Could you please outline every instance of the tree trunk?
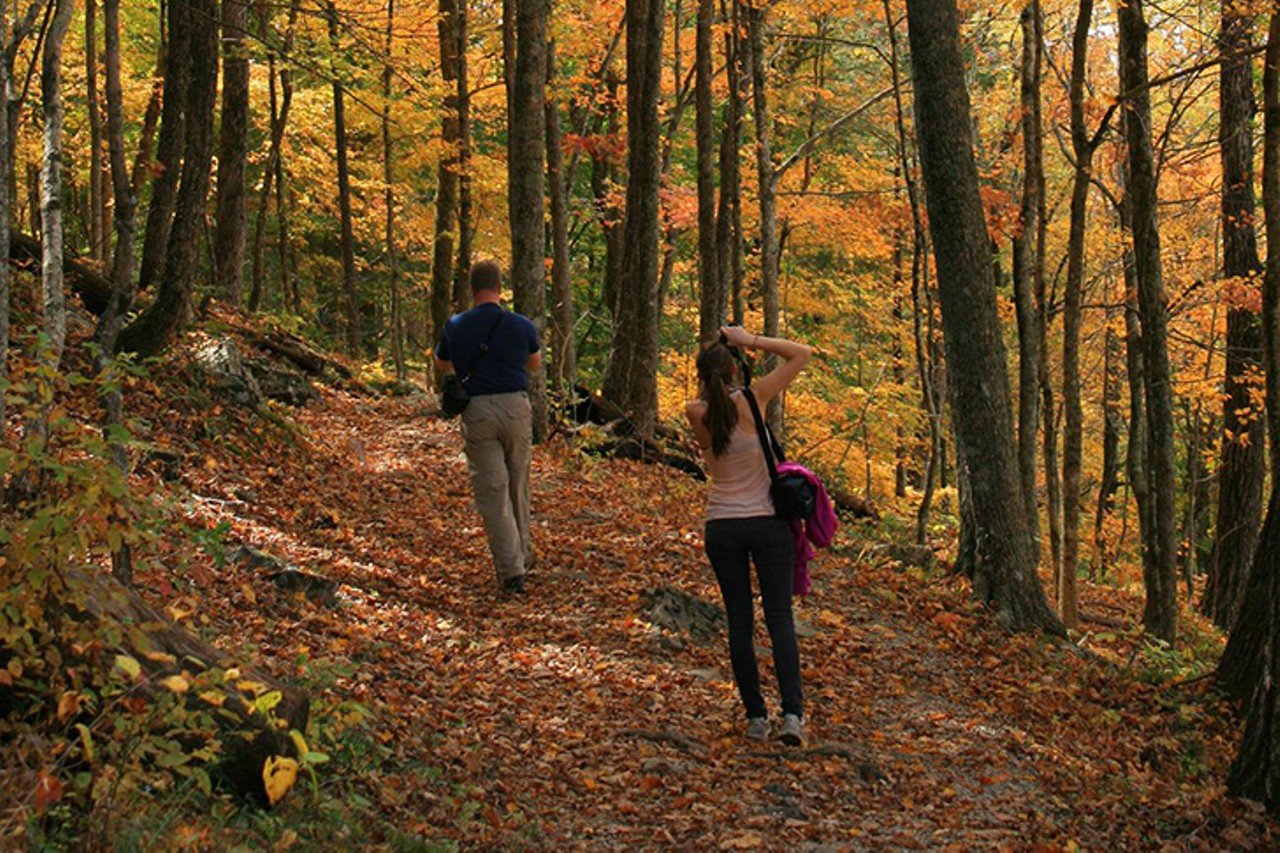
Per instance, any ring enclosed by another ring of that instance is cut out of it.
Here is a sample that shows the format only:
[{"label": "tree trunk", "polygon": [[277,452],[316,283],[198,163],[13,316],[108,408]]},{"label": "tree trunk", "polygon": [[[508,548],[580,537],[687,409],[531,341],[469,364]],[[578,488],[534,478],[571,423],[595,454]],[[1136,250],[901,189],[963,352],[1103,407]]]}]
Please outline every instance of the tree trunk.
[{"label": "tree trunk", "polygon": [[1262,782],[1265,778],[1265,800],[1274,811],[1278,789],[1273,778],[1280,766],[1280,743],[1273,728],[1280,719],[1276,706],[1280,687],[1275,670],[1280,651],[1280,512],[1280,302],[1280,190],[1280,14],[1272,14],[1264,63],[1263,209],[1268,256],[1263,281],[1262,306],[1263,345],[1270,454],[1271,495],[1262,531],[1237,615],[1219,665],[1217,681],[1222,688],[1238,698],[1250,700],[1246,736],[1229,784],[1233,792],[1262,800]]},{"label": "tree trunk", "polygon": [[718,329],[726,321],[727,295],[718,267],[719,255],[716,221],[714,113],[712,70],[714,0],[698,0],[695,48],[695,123],[698,212],[698,263],[700,294],[699,339],[703,341],[713,340]]},{"label": "tree trunk", "polygon": [[[1114,511],[1115,495],[1119,488],[1119,444],[1121,416],[1119,410],[1119,380],[1117,374],[1118,340],[1112,328],[1112,311],[1108,307],[1105,333],[1102,401],[1103,413],[1103,461],[1094,522],[1094,559],[1091,575],[1096,581],[1104,578],[1109,571],[1110,559],[1110,548],[1104,529],[1105,520]],[[1109,293],[1106,300],[1110,304],[1111,297]]]},{"label": "tree trunk", "polygon": [[952,407],[958,446],[970,476],[977,554],[973,585],[976,594],[995,609],[997,619],[1011,630],[1040,629],[1061,635],[1064,628],[1048,606],[1038,578],[1024,501],[1008,499],[1021,494],[1004,345],[989,254],[989,247],[972,145],[972,120],[960,47],[958,16],[954,0],[908,0],[907,8],[921,158],[930,226],[935,250]]},{"label": "tree trunk", "polygon": [[1128,94],[1128,120],[1125,124],[1129,166],[1127,193],[1132,207],[1132,238],[1143,343],[1149,462],[1154,525],[1153,536],[1144,543],[1144,578],[1147,595],[1143,624],[1150,633],[1167,642],[1174,642],[1177,627],[1175,477],[1171,374],[1167,346],[1167,309],[1162,278],[1154,155],[1151,138],[1150,105],[1147,66],[1147,31],[1142,0],[1134,0],[1118,8],[1121,90]]},{"label": "tree trunk", "polygon": [[[47,350],[42,359],[54,370],[60,364],[66,341],[66,315],[63,267],[64,250],[63,195],[63,129],[64,109],[62,87],[62,61],[64,44],[74,9],[74,0],[57,0],[41,57],[41,88],[44,126],[42,164],[40,179],[43,258],[41,268],[43,290],[44,326]],[[48,424],[42,421],[41,436]]]},{"label": "tree trunk", "polygon": [[[512,121],[510,129],[509,201],[512,254],[511,279],[514,309],[532,321],[541,339],[546,332],[545,205],[546,159],[545,136],[545,85],[547,77],[547,0],[519,0],[516,18],[516,60],[512,94]],[[533,412],[533,440],[538,443],[545,439],[548,425],[545,367],[529,376],[529,390]]]},{"label": "tree trunk", "polygon": [[[777,338],[780,333],[779,278],[779,248],[776,203],[776,184],[772,154],[772,127],[768,110],[766,62],[763,34],[765,7],[753,1],[747,8],[749,59],[751,78],[760,214],[760,255],[761,285],[764,314],[764,336]],[[766,415],[770,428],[780,439],[784,436],[782,418],[782,395],[777,395],[768,403]],[[764,370],[770,370],[776,363],[776,357],[768,354],[764,361]]]},{"label": "tree trunk", "polygon": [[1020,210],[1020,229],[1013,241],[1013,283],[1018,334],[1019,362],[1018,461],[1023,497],[1026,504],[1033,542],[1037,539],[1038,514],[1036,453],[1038,437],[1040,360],[1042,355],[1034,296],[1036,292],[1035,273],[1038,267],[1036,259],[1039,209],[1039,176],[1042,171],[1042,156],[1040,94],[1041,61],[1040,12],[1038,0],[1030,0],[1021,12],[1022,52],[1020,75],[1021,128],[1023,140],[1023,174]]},{"label": "tree trunk", "polygon": [[340,245],[343,282],[342,287],[346,312],[346,340],[348,352],[353,355],[360,353],[364,343],[361,318],[362,307],[359,286],[356,275],[348,142],[345,113],[345,88],[338,71],[337,56],[339,51],[338,34],[339,23],[337,10],[333,0],[328,0],[326,7],[329,44],[331,52],[330,71],[332,78],[334,124],[341,234]]},{"label": "tree trunk", "polygon": [[160,121],[164,87],[166,78],[165,59],[167,48],[167,34],[162,17],[158,41],[157,56],[151,93],[144,114],[131,173],[130,185],[136,200],[153,168],[152,152],[156,131]]},{"label": "tree trunk", "polygon": [[1253,21],[1249,14],[1242,14],[1234,3],[1223,3],[1219,45],[1221,58],[1219,140],[1223,179],[1221,207],[1224,277],[1235,280],[1240,295],[1230,300],[1227,322],[1225,393],[1219,469],[1219,492],[1214,541],[1201,610],[1220,627],[1228,630],[1235,618],[1258,540],[1265,475],[1265,414],[1253,404],[1254,377],[1262,366],[1262,332],[1259,319],[1244,297],[1256,288],[1262,270],[1258,255],[1255,227],[1253,120],[1255,109],[1251,58]]},{"label": "tree trunk", "polygon": [[[574,338],[575,314],[569,264],[568,195],[558,101],[552,94],[546,101],[546,122],[548,169],[548,181],[550,188],[553,261],[552,265],[550,345],[554,388],[565,396],[572,391],[577,375],[576,351]],[[553,39],[548,48],[547,70],[549,90],[556,74],[554,44]]]},{"label": "tree trunk", "polygon": [[467,0],[454,0],[454,33],[458,46],[456,53],[456,89],[458,124],[458,203],[457,248],[452,297],[454,312],[464,311],[470,303],[469,274],[471,263],[472,214],[470,160],[471,154],[470,129],[470,95],[467,71]]},{"label": "tree trunk", "polygon": [[441,76],[445,91],[441,117],[441,141],[445,147],[438,164],[435,229],[430,301],[433,339],[438,339],[449,316],[453,300],[455,241],[458,230],[458,210],[460,125],[457,93],[458,55],[461,44],[456,32],[458,19],[457,0],[439,0],[437,24],[441,59]]},{"label": "tree trunk", "polygon": [[[218,56],[217,27],[196,26],[191,28],[189,56],[189,82],[186,88],[183,152],[180,183],[161,276],[155,301],[120,334],[119,348],[146,357],[162,350],[187,320],[198,259],[199,240],[205,226],[204,210],[209,187]],[[212,0],[191,0],[187,3],[170,3],[170,10],[186,7],[179,19],[189,15],[196,20],[216,20],[216,3]],[[177,33],[176,21],[170,33]]]},{"label": "tree trunk", "polygon": [[1062,470],[1063,502],[1063,536],[1062,563],[1054,568],[1059,572],[1058,595],[1058,612],[1068,630],[1078,627],[1078,601],[1077,580],[1080,546],[1081,471],[1083,444],[1083,409],[1081,399],[1080,350],[1085,264],[1087,207],[1094,149],[1086,128],[1084,108],[1086,92],[1087,50],[1092,17],[1092,0],[1080,0],[1073,38],[1072,73],[1070,85],[1071,133],[1073,154],[1075,159],[1071,201],[1064,317],[1063,370],[1063,402],[1065,417]]},{"label": "tree trunk", "polygon": [[738,0],[731,0],[731,27],[724,37],[728,94],[725,103],[725,116],[720,145],[719,178],[720,193],[716,224],[717,259],[716,268],[719,275],[718,296],[723,302],[720,313],[722,317],[731,307],[733,323],[741,325],[744,319],[742,299],[742,247],[740,209],[740,160],[742,113],[742,78],[740,40],[738,36]]},{"label": "tree trunk", "polygon": [[[0,386],[7,386],[9,375],[8,360],[11,320],[11,268],[8,262],[11,242],[11,205],[14,152],[10,145],[9,125],[9,111],[6,103],[0,103]],[[13,66],[8,60],[7,40],[9,32],[10,9],[8,0],[0,0],[0,31],[4,36],[0,41],[0,92],[9,93]],[[8,439],[6,395],[0,392],[0,442]]]},{"label": "tree trunk", "polygon": [[186,102],[192,85],[191,57],[193,36],[190,3],[169,2],[167,6],[168,34],[163,71],[164,75],[161,121],[144,239],[139,265],[138,290],[145,290],[160,279],[165,261],[186,140],[185,123]]},{"label": "tree trunk", "polygon": [[618,299],[609,362],[603,388],[604,396],[618,404],[643,436],[651,433],[657,419],[657,392],[656,383],[658,315],[657,316],[660,164],[659,145],[661,130],[657,111],[661,92],[665,0],[626,0],[627,64],[628,180]]},{"label": "tree trunk", "polygon": [[395,0],[388,0],[384,42],[385,55],[382,80],[383,109],[381,119],[384,192],[384,236],[391,304],[391,326],[393,359],[398,380],[403,382],[406,376],[404,349],[403,311],[399,283],[399,264],[395,239],[395,196],[393,184],[393,156],[391,130],[391,111],[393,71],[392,57],[395,15]]},{"label": "tree trunk", "polygon": [[[112,297],[97,326],[95,340],[99,347],[95,365],[98,373],[105,369],[116,345],[122,318],[132,308],[135,217],[135,201],[125,155],[120,36],[119,0],[104,0],[106,117],[109,161],[115,204],[115,227],[117,241],[112,272],[113,286]],[[115,439],[116,427],[122,424],[123,393],[119,387],[110,387],[104,394],[104,436],[111,445],[115,462],[123,473],[128,474],[129,460],[126,447]],[[131,545],[123,542],[112,549],[112,575],[124,585],[132,586]]]},{"label": "tree trunk", "polygon": [[104,185],[103,146],[98,78],[97,30],[96,22],[97,0],[86,0],[84,12],[86,80],[86,105],[89,133],[89,207],[90,257],[100,262],[107,260],[106,211]]},{"label": "tree trunk", "polygon": [[216,282],[230,305],[238,306],[242,299],[247,230],[247,201],[245,179],[248,138],[250,84],[250,67],[245,39],[248,23],[248,0],[222,0],[222,36],[224,45],[222,106],[217,174],[216,227],[214,238],[214,256],[216,264]]}]

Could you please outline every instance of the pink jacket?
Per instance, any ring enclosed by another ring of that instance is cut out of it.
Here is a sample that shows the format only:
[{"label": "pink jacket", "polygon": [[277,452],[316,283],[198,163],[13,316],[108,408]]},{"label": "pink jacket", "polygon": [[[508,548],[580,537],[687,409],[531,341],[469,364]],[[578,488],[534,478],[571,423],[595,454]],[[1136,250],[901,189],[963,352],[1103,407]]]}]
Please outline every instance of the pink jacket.
[{"label": "pink jacket", "polygon": [[795,560],[793,572],[793,592],[797,595],[807,595],[811,589],[808,565],[815,555],[815,548],[827,548],[832,541],[838,525],[838,521],[832,501],[821,481],[813,472],[795,462],[782,462],[777,465],[778,475],[797,474],[803,476],[815,487],[816,493],[814,514],[809,520],[790,520],[795,548]]}]

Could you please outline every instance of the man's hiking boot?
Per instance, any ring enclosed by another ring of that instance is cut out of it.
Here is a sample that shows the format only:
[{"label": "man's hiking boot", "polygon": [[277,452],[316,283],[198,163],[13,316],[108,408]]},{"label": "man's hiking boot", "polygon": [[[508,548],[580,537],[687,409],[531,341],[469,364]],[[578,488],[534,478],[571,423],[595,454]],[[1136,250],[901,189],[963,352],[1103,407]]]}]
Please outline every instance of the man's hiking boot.
[{"label": "man's hiking boot", "polygon": [[780,741],[789,746],[802,746],[805,741],[805,736],[803,720],[799,716],[792,714],[785,714],[778,737]]},{"label": "man's hiking boot", "polygon": [[502,587],[505,592],[512,595],[521,596],[526,595],[526,579],[524,575],[518,575],[504,580]]},{"label": "man's hiking boot", "polygon": [[764,741],[769,737],[770,731],[770,724],[767,717],[755,717],[748,719],[746,734],[747,738],[758,741]]}]

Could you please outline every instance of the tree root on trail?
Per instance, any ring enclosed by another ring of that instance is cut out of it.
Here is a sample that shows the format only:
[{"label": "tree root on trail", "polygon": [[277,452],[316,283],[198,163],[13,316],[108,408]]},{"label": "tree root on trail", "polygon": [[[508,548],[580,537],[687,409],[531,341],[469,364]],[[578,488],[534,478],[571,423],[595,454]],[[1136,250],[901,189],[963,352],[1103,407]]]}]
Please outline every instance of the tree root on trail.
[{"label": "tree root on trail", "polygon": [[684,752],[699,754],[705,752],[706,746],[700,742],[678,732],[670,730],[653,730],[629,729],[621,732],[617,735],[617,739],[628,738],[636,738],[660,744],[670,745]]}]

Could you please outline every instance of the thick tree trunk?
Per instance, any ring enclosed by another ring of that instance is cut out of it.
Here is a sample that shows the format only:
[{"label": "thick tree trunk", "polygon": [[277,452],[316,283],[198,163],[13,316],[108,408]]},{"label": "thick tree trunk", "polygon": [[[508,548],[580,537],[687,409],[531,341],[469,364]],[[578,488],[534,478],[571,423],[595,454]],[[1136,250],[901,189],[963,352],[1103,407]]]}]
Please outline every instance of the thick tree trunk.
[{"label": "thick tree trunk", "polygon": [[658,316],[657,312],[660,160],[659,145],[661,134],[658,112],[661,89],[665,0],[627,0],[627,58],[628,182],[619,289],[609,364],[603,387],[604,396],[620,405],[641,435],[651,434],[657,418],[657,392],[656,383]]},{"label": "thick tree trunk", "polygon": [[[1262,800],[1261,779],[1274,779],[1280,767],[1280,734],[1273,730],[1280,718],[1276,704],[1280,699],[1280,684],[1274,671],[1280,654],[1280,522],[1280,408],[1280,261],[1280,137],[1280,15],[1272,14],[1264,63],[1263,204],[1268,253],[1262,296],[1263,354],[1266,373],[1266,395],[1272,496],[1239,609],[1219,665],[1218,684],[1237,698],[1250,699],[1246,736],[1231,781],[1232,791]],[[1280,789],[1270,780],[1265,788],[1265,800],[1274,811]],[[1259,773],[1258,768],[1268,768],[1266,773]]]},{"label": "thick tree trunk", "polygon": [[1033,542],[1037,539],[1038,514],[1036,453],[1038,438],[1040,360],[1042,355],[1035,303],[1037,262],[1036,258],[1039,209],[1039,176],[1043,169],[1042,162],[1040,91],[1041,66],[1040,12],[1038,0],[1030,0],[1021,12],[1022,52],[1020,76],[1021,128],[1023,140],[1023,174],[1020,210],[1020,229],[1013,241],[1013,279],[1019,352],[1018,460],[1023,497],[1026,504]]},{"label": "thick tree trunk", "polygon": [[973,585],[977,595],[993,607],[1000,622],[1013,630],[1040,629],[1061,634],[1064,628],[1048,606],[1036,572],[1025,503],[1008,497],[1021,494],[1004,344],[990,262],[990,243],[986,230],[972,145],[972,121],[960,45],[958,16],[954,0],[909,0],[907,8],[921,158],[930,226],[935,250],[953,416],[959,448],[970,475],[977,554]]},{"label": "thick tree trunk", "polygon": [[1132,238],[1143,344],[1147,414],[1148,452],[1154,525],[1153,534],[1144,544],[1144,578],[1147,594],[1143,625],[1152,635],[1172,643],[1177,629],[1175,477],[1171,373],[1167,348],[1167,309],[1162,278],[1156,177],[1151,135],[1151,117],[1147,67],[1147,31],[1142,0],[1134,0],[1118,8],[1120,79],[1127,98],[1128,120],[1125,124],[1129,167],[1127,193],[1132,209]]},{"label": "thick tree trunk", "polygon": [[160,279],[165,261],[186,140],[185,115],[190,86],[194,84],[191,68],[192,37],[191,3],[169,2],[167,6],[168,29],[163,70],[164,75],[161,119],[147,219],[139,265],[138,290],[145,290]]},{"label": "thick tree trunk", "polygon": [[340,247],[342,270],[342,289],[346,312],[346,340],[348,353],[355,355],[361,351],[364,341],[361,316],[362,307],[359,286],[356,275],[348,138],[345,113],[345,87],[339,76],[336,60],[339,47],[338,40],[339,19],[335,4],[330,0],[326,7],[329,43],[332,56],[330,67],[332,80],[334,127],[340,219]]},{"label": "thick tree trunk", "polygon": [[[512,254],[511,277],[514,309],[531,320],[542,338],[546,332],[545,203],[546,160],[545,139],[545,85],[547,77],[547,0],[518,0],[516,19],[516,60],[512,94],[512,121],[510,129],[509,201]],[[548,424],[545,368],[541,368],[528,378],[533,415],[533,440],[538,443],[546,437]]]},{"label": "thick tree trunk", "polygon": [[214,236],[214,256],[216,264],[216,282],[230,305],[238,306],[242,300],[247,231],[247,200],[245,178],[248,142],[250,69],[245,37],[248,24],[248,0],[222,0],[223,76],[221,122],[217,174],[216,225]]},{"label": "thick tree trunk", "polygon": [[[156,299],[120,336],[119,349],[145,356],[155,354],[165,347],[187,319],[198,258],[199,240],[205,226],[204,210],[209,187],[218,56],[217,27],[196,26],[191,29],[189,74],[184,112],[184,141],[180,184],[161,277],[158,284]],[[216,19],[216,3],[212,0],[190,0],[186,3],[170,3],[171,10],[185,5],[191,18],[208,21]]]},{"label": "thick tree trunk", "polygon": [[1061,565],[1055,567],[1059,573],[1057,611],[1068,629],[1078,627],[1078,606],[1077,577],[1080,549],[1081,469],[1083,445],[1083,408],[1081,400],[1080,347],[1085,266],[1086,219],[1094,149],[1086,128],[1084,108],[1086,92],[1087,50],[1093,11],[1093,0],[1080,0],[1073,38],[1072,74],[1070,83],[1071,135],[1075,163],[1071,199],[1064,317],[1063,360],[1063,402],[1065,417],[1062,472],[1063,498],[1063,544]]},{"label": "thick tree trunk", "polygon": [[714,104],[712,90],[712,72],[714,0],[698,0],[695,48],[695,126],[697,174],[698,220],[698,262],[700,294],[699,337],[701,341],[711,340],[726,319],[727,297],[719,271],[719,247],[717,242],[715,182]]},{"label": "thick tree trunk", "polygon": [[[558,100],[550,95],[546,101],[546,122],[549,193],[550,197],[553,261],[552,266],[550,344],[554,388],[566,396],[572,391],[577,375],[576,349],[574,336],[575,312],[569,264],[568,196]],[[554,43],[548,45],[547,75],[550,89],[556,73]]]},{"label": "thick tree trunk", "polygon": [[438,165],[434,246],[430,298],[433,339],[438,339],[449,316],[453,300],[455,245],[458,229],[460,126],[457,91],[459,40],[456,31],[458,21],[457,0],[439,0],[437,25],[441,60],[441,76],[445,91],[441,116],[441,141],[445,147]]},{"label": "thick tree trunk", "polygon": [[1265,475],[1265,414],[1253,404],[1254,377],[1262,365],[1262,332],[1259,318],[1243,297],[1256,288],[1262,271],[1258,255],[1255,226],[1253,123],[1255,104],[1250,53],[1252,46],[1252,18],[1231,3],[1223,3],[1219,45],[1220,57],[1219,138],[1222,169],[1221,225],[1223,244],[1223,276],[1236,281],[1237,297],[1231,300],[1227,321],[1225,393],[1220,460],[1218,468],[1219,494],[1213,547],[1201,609],[1222,629],[1230,628],[1237,612],[1258,540]]}]

